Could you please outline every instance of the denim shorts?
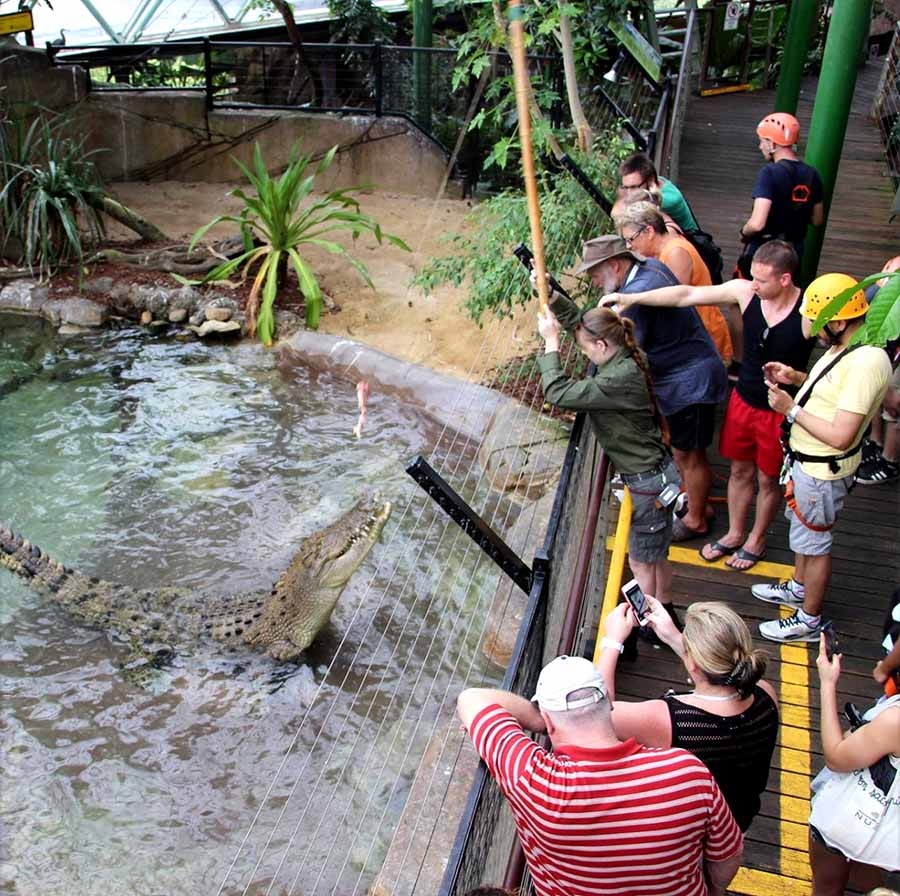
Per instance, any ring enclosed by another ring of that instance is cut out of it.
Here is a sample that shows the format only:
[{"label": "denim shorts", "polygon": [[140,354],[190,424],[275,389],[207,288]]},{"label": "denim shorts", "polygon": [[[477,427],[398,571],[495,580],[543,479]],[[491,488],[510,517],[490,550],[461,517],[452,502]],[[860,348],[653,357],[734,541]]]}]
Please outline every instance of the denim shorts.
[{"label": "denim shorts", "polygon": [[670,457],[666,457],[657,468],[644,473],[622,474],[622,479],[629,489],[632,501],[632,514],[628,545],[630,558],[638,562],[651,564],[666,559],[672,536],[674,503],[668,507],[657,507],[657,496],[668,483],[680,483],[678,471]]},{"label": "denim shorts", "polygon": [[[799,511],[808,522],[821,526],[833,526],[854,481],[854,475],[834,480],[824,480],[811,477],[795,462],[791,468],[795,499]],[[789,506],[784,513],[790,523],[789,546],[795,553],[808,556],[822,556],[830,554],[833,541],[833,528],[823,531],[813,530],[799,520]]]}]

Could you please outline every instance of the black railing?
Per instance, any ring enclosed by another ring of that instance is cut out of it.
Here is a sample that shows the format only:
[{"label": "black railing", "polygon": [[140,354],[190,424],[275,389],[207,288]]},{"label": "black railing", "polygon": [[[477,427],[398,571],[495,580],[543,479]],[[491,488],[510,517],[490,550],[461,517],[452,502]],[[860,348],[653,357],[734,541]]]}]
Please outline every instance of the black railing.
[{"label": "black railing", "polygon": [[[449,152],[456,146],[471,114],[478,87],[473,79],[456,86],[453,81],[458,56],[454,50],[373,44],[304,43],[299,50],[287,42],[200,41],[122,46],[47,47],[53,65],[80,65],[88,74],[90,90],[97,92],[116,90],[193,91],[204,93],[207,108],[263,108],[301,110],[309,112],[400,116],[412,122]],[[456,173],[473,185],[479,174],[483,158],[500,134],[484,134],[476,130],[465,135],[456,164]],[[554,86],[559,97],[563,93],[559,60],[555,56],[529,56],[531,79]],[[489,54],[490,79],[512,76],[511,60],[505,52]],[[559,107],[547,111],[552,121],[559,121]],[[476,106],[483,107],[485,100],[477,99]]]}]

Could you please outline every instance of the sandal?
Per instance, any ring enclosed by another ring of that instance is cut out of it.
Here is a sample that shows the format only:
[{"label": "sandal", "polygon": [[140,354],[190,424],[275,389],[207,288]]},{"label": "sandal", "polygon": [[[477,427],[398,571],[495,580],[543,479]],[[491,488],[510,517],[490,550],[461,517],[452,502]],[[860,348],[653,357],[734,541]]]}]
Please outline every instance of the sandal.
[{"label": "sandal", "polygon": [[[763,550],[760,554],[756,554],[742,547],[733,552],[733,556],[730,560],[725,562],[725,565],[736,571],[748,571],[759,562],[764,559],[767,551]],[[745,561],[749,565],[738,567],[733,565],[733,560]]]},{"label": "sandal", "polygon": [[[738,550],[738,547],[734,547],[723,544],[718,541],[713,541],[703,546],[698,552],[700,556],[705,562],[710,563],[716,562],[724,557],[732,555]],[[708,549],[713,550],[717,555],[711,558],[704,553]]]},{"label": "sandal", "polygon": [[686,525],[681,517],[676,517],[673,522],[673,532],[671,541],[675,543],[691,540],[697,538],[706,537],[710,534],[708,528],[704,531],[696,530]]}]

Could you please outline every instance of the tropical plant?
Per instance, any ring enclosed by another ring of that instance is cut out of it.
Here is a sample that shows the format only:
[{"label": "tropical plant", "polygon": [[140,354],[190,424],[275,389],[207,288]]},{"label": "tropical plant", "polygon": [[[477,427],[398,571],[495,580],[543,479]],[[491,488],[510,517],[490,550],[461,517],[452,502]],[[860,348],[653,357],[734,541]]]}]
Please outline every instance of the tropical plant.
[{"label": "tropical plant", "polygon": [[[519,243],[531,241],[526,199],[521,190],[511,190],[497,195],[479,204],[466,219],[472,225],[463,232],[447,236],[448,251],[428,261],[412,281],[427,294],[443,282],[458,286],[467,281],[469,288],[464,306],[472,319],[480,324],[485,312],[503,318],[531,299],[524,270],[510,251]],[[548,271],[558,272],[568,268],[578,256],[583,240],[607,231],[611,223],[606,215],[566,172],[543,170],[538,177],[545,256]],[[595,152],[588,156],[573,154],[590,179],[608,196],[614,195],[618,179],[618,164],[632,146],[613,135],[601,135],[602,152]]]},{"label": "tropical plant", "polygon": [[23,118],[5,118],[0,124],[0,183],[5,184],[0,191],[0,244],[9,247],[18,242],[21,246],[21,261],[42,278],[47,277],[66,264],[76,260],[81,271],[86,250],[96,247],[105,235],[104,222],[97,207],[105,195],[102,183],[90,157],[95,151],[85,151],[85,139],[63,136],[69,119],[62,115],[47,115],[41,111],[28,127]]},{"label": "tropical plant", "polygon": [[245,252],[213,269],[200,281],[179,280],[190,285],[226,279],[241,267],[244,279],[253,271],[254,278],[246,309],[251,330],[255,329],[261,341],[268,346],[272,343],[275,330],[274,307],[279,288],[283,286],[289,262],[295,272],[305,304],[306,325],[314,329],[318,326],[322,303],[321,291],[317,279],[299,251],[301,246],[315,246],[346,258],[370,287],[375,288],[365,266],[349,254],[342,245],[327,237],[339,231],[349,231],[355,241],[362,232],[370,232],[381,245],[383,239],[409,252],[409,247],[398,237],[383,232],[377,221],[362,212],[355,196],[363,188],[355,187],[332,191],[301,208],[312,192],[315,179],[331,165],[338,149],[335,145],[325,155],[311,174],[306,173],[313,159],[298,154],[296,146],[292,148],[287,167],[278,178],[268,173],[258,142],[254,148],[252,169],[233,159],[256,192],[252,195],[239,188],[230,193],[245,204],[238,215],[220,215],[199,229],[191,239],[191,250],[212,226],[226,221],[238,224],[244,237]]},{"label": "tropical plant", "polygon": [[857,284],[841,292],[825,305],[813,323],[813,334],[818,333],[850,300],[860,289],[865,289],[883,279],[883,283],[871,301],[864,323],[854,335],[851,344],[860,343],[883,347],[890,341],[900,336],[900,270],[876,273],[866,277]]}]

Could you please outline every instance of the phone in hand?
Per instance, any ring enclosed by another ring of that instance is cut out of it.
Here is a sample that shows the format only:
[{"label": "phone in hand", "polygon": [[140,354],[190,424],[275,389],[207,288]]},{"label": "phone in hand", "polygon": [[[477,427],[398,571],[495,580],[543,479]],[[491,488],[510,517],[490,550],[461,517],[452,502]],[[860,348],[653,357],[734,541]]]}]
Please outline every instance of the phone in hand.
[{"label": "phone in hand", "polygon": [[623,586],[621,590],[626,600],[632,609],[639,625],[643,626],[647,625],[650,608],[645,595],[636,579],[632,579]]},{"label": "phone in hand", "polygon": [[862,715],[854,704],[850,702],[846,702],[844,709],[844,715],[850,726],[851,730],[855,730],[864,724],[864,721]]},{"label": "phone in hand", "polygon": [[834,655],[839,652],[839,640],[831,622],[826,622],[822,629],[825,636],[825,644],[826,656],[829,662],[833,659]]}]

